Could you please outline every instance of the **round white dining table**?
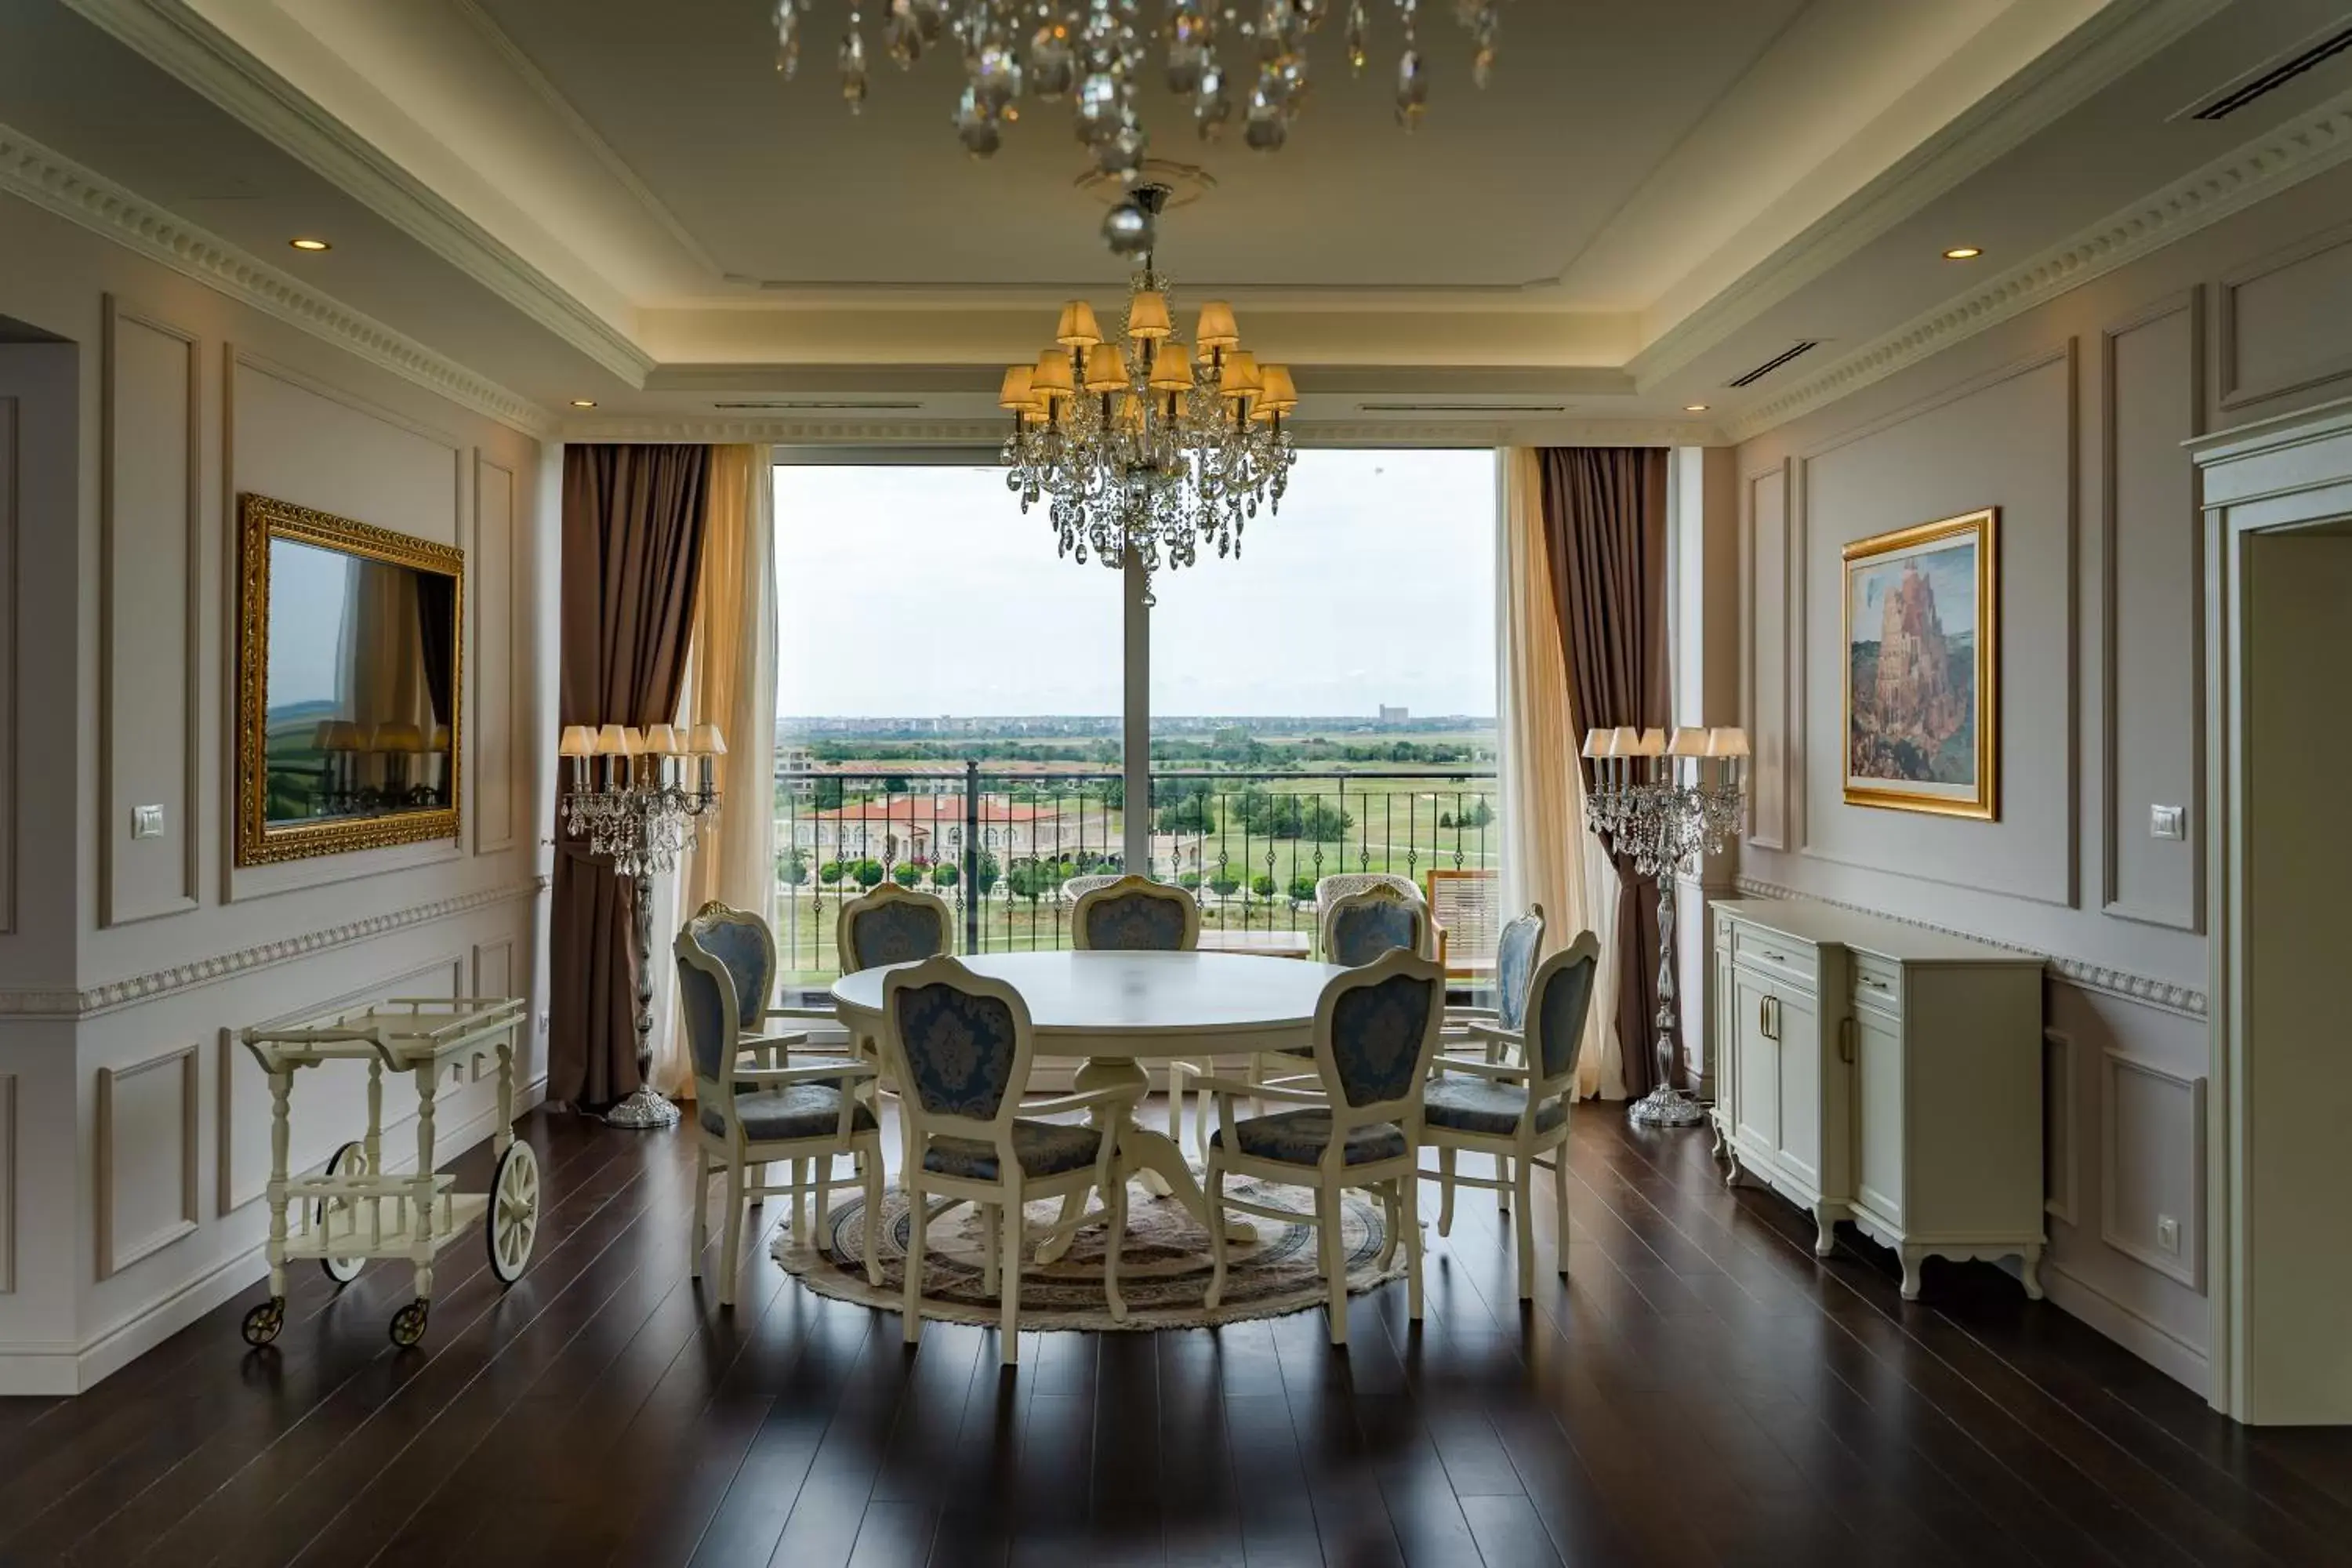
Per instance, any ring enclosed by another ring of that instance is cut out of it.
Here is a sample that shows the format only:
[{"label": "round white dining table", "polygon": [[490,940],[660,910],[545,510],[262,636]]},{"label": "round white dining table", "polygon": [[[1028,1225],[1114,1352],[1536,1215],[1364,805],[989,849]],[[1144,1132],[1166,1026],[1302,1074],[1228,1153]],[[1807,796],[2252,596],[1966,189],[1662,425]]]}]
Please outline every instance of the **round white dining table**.
[{"label": "round white dining table", "polygon": [[[1034,1057],[1084,1058],[1076,1080],[1079,1091],[1125,1086],[1140,1098],[1150,1082],[1139,1062],[1277,1051],[1311,1043],[1316,1008],[1325,985],[1345,969],[1293,958],[1217,952],[1041,951],[973,954],[961,960],[974,973],[1009,984],[1020,993],[1031,1015]],[[1205,1226],[1213,1220],[1182,1150],[1173,1140],[1134,1121],[1130,1100],[1128,1114],[1096,1112],[1095,1123],[1118,1140],[1121,1171],[1176,1198]],[[882,1037],[884,966],[841,976],[830,989],[845,1023],[856,1033]],[[1040,1254],[1048,1262],[1067,1248],[1079,1206],[1073,1202]],[[1227,1237],[1244,1241],[1255,1234],[1245,1221],[1227,1216]]]}]

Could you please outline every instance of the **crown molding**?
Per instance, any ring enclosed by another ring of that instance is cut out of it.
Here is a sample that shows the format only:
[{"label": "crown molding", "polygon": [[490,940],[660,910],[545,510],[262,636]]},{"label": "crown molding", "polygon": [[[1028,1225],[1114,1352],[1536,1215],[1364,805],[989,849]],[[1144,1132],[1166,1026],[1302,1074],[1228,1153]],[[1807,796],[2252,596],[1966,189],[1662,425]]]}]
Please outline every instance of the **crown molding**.
[{"label": "crown molding", "polygon": [[2231,0],[2132,0],[2109,8],[1927,140],[1758,266],[1705,300],[1637,353],[1625,367],[1644,389],[1685,366],[1766,310],[1795,294],[1937,198],[1950,191],[2228,5]]},{"label": "crown molding", "polygon": [[476,374],[383,322],[335,300],[215,234],[146,201],[126,188],[5,125],[0,125],[0,192],[31,203],[236,300],[304,330],[335,346],[486,416],[541,438],[553,433],[557,420],[538,404]]},{"label": "crown molding", "polygon": [[[691,443],[898,447],[969,447],[995,454],[1010,428],[1006,420],[730,419],[715,417],[618,417],[563,421],[560,433],[563,441],[579,443],[686,442]],[[1302,421],[1290,426],[1303,447],[1489,447],[1529,445],[1659,447],[1722,445],[1725,434],[1716,426],[1665,420],[1605,420],[1559,418],[1517,421]]]},{"label": "crown molding", "polygon": [[1729,437],[1741,442],[1845,396],[2335,167],[2352,156],[2352,92],[2345,92],[2280,125],[1986,282],[1983,286],[1922,314],[1870,342],[1801,384],[1738,408],[1727,422]]},{"label": "crown molding", "polygon": [[551,333],[632,386],[640,386],[656,362],[628,337],[423,183],[330,114],[184,4],[173,0],[63,0],[68,6],[153,63],[391,223]]},{"label": "crown molding", "polygon": [[551,884],[543,874],[522,883],[468,893],[321,929],[77,991],[70,989],[0,991],[0,1016],[12,1019],[79,1020],[158,1000],[190,989],[394,931],[535,895]]},{"label": "crown molding", "polygon": [[1818,903],[1942,934],[1981,942],[2039,957],[2057,977],[2080,988],[2095,991],[2188,1017],[2202,1019],[2207,1016],[2207,994],[2192,987],[2072,958],[2047,954],[1994,937],[1895,914],[1870,906],[1819,896],[1741,875],[1735,879],[1738,891],[1749,896]]}]

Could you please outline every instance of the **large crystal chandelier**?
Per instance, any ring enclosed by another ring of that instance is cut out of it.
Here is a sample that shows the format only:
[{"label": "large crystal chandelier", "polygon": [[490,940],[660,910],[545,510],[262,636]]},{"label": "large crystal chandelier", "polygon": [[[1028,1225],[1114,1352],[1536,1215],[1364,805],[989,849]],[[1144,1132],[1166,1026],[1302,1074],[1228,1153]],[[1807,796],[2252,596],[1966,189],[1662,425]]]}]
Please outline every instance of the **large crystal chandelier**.
[{"label": "large crystal chandelier", "polygon": [[[975,157],[995,153],[1024,95],[1047,102],[1072,101],[1076,131],[1104,171],[1133,183],[1141,168],[1149,138],[1137,111],[1137,91],[1148,71],[1148,36],[1156,29],[1164,42],[1164,79],[1169,90],[1189,102],[1198,135],[1213,141],[1239,115],[1244,142],[1261,152],[1279,149],[1309,94],[1307,41],[1338,9],[1339,0],[1162,0],[1158,28],[1146,20],[1142,0],[849,0],[837,57],[841,94],[856,112],[870,89],[867,25],[878,21],[881,47],[902,69],[949,40],[962,53],[963,83],[953,121],[959,139]],[[1393,95],[1397,121],[1410,132],[1426,110],[1429,80],[1421,44],[1422,0],[1347,1],[1343,44],[1352,72],[1361,75],[1370,58],[1373,8],[1393,12],[1399,41]],[[1452,0],[1453,13],[1473,39],[1473,80],[1486,85],[1496,56],[1500,0]],[[779,71],[793,74],[815,0],[773,0]]]},{"label": "large crystal chandelier", "polygon": [[[1154,573],[1194,564],[1199,547],[1213,542],[1219,556],[1238,554],[1246,521],[1279,506],[1296,455],[1295,438],[1285,422],[1298,402],[1288,367],[1259,363],[1242,346],[1232,307],[1219,300],[1202,304],[1192,348],[1175,336],[1169,289],[1147,248],[1134,275],[1119,340],[1105,341],[1090,304],[1077,300],[1064,305],[1053,346],[1033,363],[1006,369],[999,403],[1015,420],[1002,454],[1024,511],[1046,503],[1061,554],[1120,569],[1132,559],[1144,570],[1148,601]],[[1165,186],[1143,185],[1129,205],[1154,218],[1170,194]]]}]

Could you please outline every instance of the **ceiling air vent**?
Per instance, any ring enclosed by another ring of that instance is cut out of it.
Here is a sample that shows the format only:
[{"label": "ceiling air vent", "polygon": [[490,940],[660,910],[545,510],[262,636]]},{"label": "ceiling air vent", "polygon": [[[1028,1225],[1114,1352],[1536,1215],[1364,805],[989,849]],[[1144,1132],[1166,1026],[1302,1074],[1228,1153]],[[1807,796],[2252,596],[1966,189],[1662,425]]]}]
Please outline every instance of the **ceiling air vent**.
[{"label": "ceiling air vent", "polygon": [[1728,385],[1735,388],[1744,388],[1751,385],[1820,345],[1818,340],[1808,340],[1800,342],[1729,382]]},{"label": "ceiling air vent", "polygon": [[1566,405],[1555,404],[1541,405],[1447,402],[1369,402],[1358,404],[1359,412],[1368,413],[1471,414],[1498,414],[1543,415],[1566,413]]},{"label": "ceiling air vent", "polygon": [[919,410],[925,405],[919,401],[824,400],[755,400],[716,402],[712,406],[719,411],[864,412],[904,412]]},{"label": "ceiling air vent", "polygon": [[2187,118],[2203,121],[2219,121],[2237,112],[2330,58],[2352,49],[2352,17],[2346,17],[2318,36],[2263,66],[2190,110]]}]

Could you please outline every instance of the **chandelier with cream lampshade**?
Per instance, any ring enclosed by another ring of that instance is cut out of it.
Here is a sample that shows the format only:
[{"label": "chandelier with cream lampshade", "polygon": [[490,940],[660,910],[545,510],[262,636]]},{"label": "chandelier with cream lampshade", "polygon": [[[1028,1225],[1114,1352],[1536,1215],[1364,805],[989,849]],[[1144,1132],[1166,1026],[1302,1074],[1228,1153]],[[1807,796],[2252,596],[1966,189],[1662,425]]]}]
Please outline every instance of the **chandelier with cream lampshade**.
[{"label": "chandelier with cream lampshade", "polygon": [[[1259,362],[1243,344],[1231,304],[1213,300],[1200,306],[1191,343],[1179,337],[1167,280],[1147,250],[1131,283],[1118,337],[1107,339],[1089,302],[1075,300],[1063,306],[1053,342],[1034,362],[1007,368],[998,400],[1015,423],[1003,447],[1009,484],[1024,510],[1045,505],[1062,554],[1118,569],[1136,562],[1149,581],[1158,571],[1192,565],[1201,549],[1213,542],[1218,556],[1238,554],[1246,521],[1278,507],[1297,456],[1288,420],[1298,402],[1288,367]],[[1134,198],[1154,216],[1169,193],[1148,184]]]}]

